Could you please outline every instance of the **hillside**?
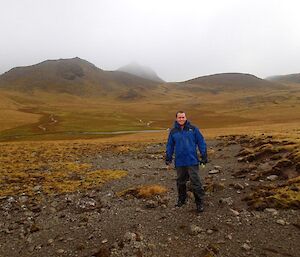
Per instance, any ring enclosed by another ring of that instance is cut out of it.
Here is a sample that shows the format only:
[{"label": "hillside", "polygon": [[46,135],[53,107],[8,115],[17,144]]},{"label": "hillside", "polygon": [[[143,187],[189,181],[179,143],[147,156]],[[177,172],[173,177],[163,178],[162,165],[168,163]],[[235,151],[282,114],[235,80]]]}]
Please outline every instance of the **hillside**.
[{"label": "hillside", "polygon": [[299,103],[300,91],[295,87],[288,85],[283,85],[261,79],[249,74],[229,73],[206,76],[179,83],[159,83],[120,71],[105,71],[86,61],[79,58],[46,61],[32,66],[15,68],[0,76],[0,140],[39,139],[60,139],[95,137],[103,137],[100,132],[115,132],[168,129],[172,125],[174,114],[180,109],[186,111],[190,120],[195,124],[206,129],[262,126],[266,125],[299,122]]},{"label": "hillside", "polygon": [[25,92],[31,92],[35,90],[40,90],[55,93],[67,93],[72,95],[85,96],[94,96],[106,94],[110,94],[115,92],[121,95],[134,90],[136,97],[140,95],[142,90],[155,87],[156,83],[130,74],[118,71],[111,72],[101,70],[94,65],[78,57],[70,59],[49,60],[30,66],[14,68],[0,76],[0,88]]},{"label": "hillside", "polygon": [[265,78],[267,79],[267,80],[276,82],[285,83],[291,83],[300,84],[300,73],[295,73],[297,74],[280,75],[273,76]]},{"label": "hillside", "polygon": [[138,76],[142,78],[151,80],[156,82],[163,83],[165,82],[157,75],[155,71],[148,67],[139,65],[139,64],[134,62],[127,65],[121,67],[117,70],[120,71],[127,72],[127,73]]},{"label": "hillside", "polygon": [[250,74],[238,73],[220,73],[222,74],[217,74],[199,77],[189,80],[182,82],[182,84],[187,85],[197,86],[202,89],[214,91],[223,91],[240,89],[243,90],[279,89],[283,89],[285,87],[280,84],[262,79]]}]

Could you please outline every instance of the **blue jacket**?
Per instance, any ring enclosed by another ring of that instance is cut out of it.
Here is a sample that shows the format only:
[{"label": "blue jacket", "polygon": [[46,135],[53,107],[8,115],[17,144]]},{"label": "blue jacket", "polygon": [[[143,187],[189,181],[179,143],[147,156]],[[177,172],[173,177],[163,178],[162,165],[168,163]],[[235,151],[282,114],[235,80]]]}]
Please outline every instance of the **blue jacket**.
[{"label": "blue jacket", "polygon": [[201,154],[202,162],[207,163],[207,149],[205,140],[198,128],[192,125],[187,120],[182,130],[179,124],[175,120],[174,128],[172,128],[169,134],[168,140],[166,148],[166,164],[170,164],[172,161],[174,151],[175,149],[175,167],[188,166],[198,165],[200,161],[199,160],[197,154],[197,146]]}]

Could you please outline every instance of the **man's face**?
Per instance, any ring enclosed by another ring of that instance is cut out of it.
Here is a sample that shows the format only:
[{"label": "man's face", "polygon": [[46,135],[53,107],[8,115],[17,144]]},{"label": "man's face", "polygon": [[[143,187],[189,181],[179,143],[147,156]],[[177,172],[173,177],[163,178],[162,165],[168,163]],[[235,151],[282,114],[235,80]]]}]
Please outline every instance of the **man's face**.
[{"label": "man's face", "polygon": [[183,126],[185,123],[187,119],[185,113],[178,113],[176,118],[176,122],[177,121],[179,125]]}]

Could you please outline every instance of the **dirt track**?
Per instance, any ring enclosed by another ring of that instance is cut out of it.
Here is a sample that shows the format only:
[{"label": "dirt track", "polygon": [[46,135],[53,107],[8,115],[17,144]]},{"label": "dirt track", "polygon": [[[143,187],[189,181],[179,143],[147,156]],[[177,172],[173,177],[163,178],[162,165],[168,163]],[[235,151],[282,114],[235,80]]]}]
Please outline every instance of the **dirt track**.
[{"label": "dirt track", "polygon": [[[191,257],[230,256],[285,256],[298,257],[300,250],[300,214],[296,205],[286,208],[267,208],[275,206],[252,205],[243,199],[260,188],[271,183],[283,184],[287,178],[278,176],[277,181],[270,181],[264,176],[254,179],[250,177],[259,174],[259,167],[264,163],[273,164],[272,153],[252,159],[251,163],[244,158],[237,156],[244,148],[239,144],[243,141],[234,138],[208,142],[210,162],[200,173],[206,189],[205,212],[197,216],[191,193],[187,205],[182,208],[174,208],[177,194],[176,190],[175,171],[166,171],[163,160],[164,144],[155,144],[139,145],[139,150],[132,150],[118,152],[111,150],[101,151],[95,156],[84,155],[80,161],[91,163],[95,169],[112,169],[129,171],[127,177],[107,183],[97,189],[54,196],[45,195],[37,188],[37,197],[17,196],[1,197],[0,202],[0,256],[90,256],[187,256]],[[167,193],[146,198],[137,196],[134,190],[137,186],[155,184],[167,188]],[[284,170],[296,172],[296,163]],[[249,171],[241,176],[239,174],[244,170]],[[282,152],[283,158],[288,153]]]}]

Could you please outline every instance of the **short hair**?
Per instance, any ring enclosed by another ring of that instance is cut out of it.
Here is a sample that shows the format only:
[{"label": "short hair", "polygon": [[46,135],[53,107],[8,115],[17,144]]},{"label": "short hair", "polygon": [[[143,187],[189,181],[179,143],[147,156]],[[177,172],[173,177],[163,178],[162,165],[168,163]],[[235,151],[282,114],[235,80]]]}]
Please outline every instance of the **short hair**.
[{"label": "short hair", "polygon": [[186,114],[185,113],[184,111],[177,111],[176,113],[176,117],[177,119],[177,115],[182,113]]}]

